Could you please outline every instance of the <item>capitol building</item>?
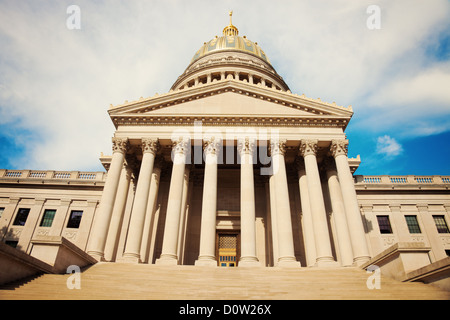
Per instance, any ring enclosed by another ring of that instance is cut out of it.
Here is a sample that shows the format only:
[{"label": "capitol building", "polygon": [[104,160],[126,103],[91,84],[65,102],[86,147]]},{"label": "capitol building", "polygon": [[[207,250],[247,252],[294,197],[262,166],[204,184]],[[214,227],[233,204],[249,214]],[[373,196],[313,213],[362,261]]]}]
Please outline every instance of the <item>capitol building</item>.
[{"label": "capitol building", "polygon": [[[109,107],[108,114],[115,127],[111,150],[101,154],[100,160],[106,171],[100,172],[14,170],[0,169],[0,285],[38,274],[65,274],[68,265],[88,266],[87,273],[96,268],[153,268],[157,270],[184,270],[237,270],[278,273],[320,270],[324,271],[357,270],[367,278],[366,270],[376,265],[382,276],[401,282],[418,282],[448,295],[450,288],[450,176],[421,176],[357,175],[360,157],[348,158],[348,143],[345,131],[353,115],[352,108],[293,93],[259,45],[241,34],[230,19],[230,23],[223,30],[222,35],[205,42],[193,56],[185,71],[176,79],[169,92]],[[0,286],[0,299],[7,296]]]}]

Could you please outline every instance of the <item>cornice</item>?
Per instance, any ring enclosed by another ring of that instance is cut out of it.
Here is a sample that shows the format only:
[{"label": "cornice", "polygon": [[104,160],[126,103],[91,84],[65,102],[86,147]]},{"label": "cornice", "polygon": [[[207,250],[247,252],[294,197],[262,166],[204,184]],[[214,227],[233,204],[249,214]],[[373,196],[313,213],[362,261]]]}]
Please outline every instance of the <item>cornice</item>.
[{"label": "cornice", "polygon": [[[126,117],[136,118],[137,117],[156,118],[154,117],[164,118],[163,114],[154,115],[150,114],[152,110],[161,109],[182,103],[228,92],[236,93],[282,105],[286,107],[311,113],[310,120],[317,120],[318,117],[328,121],[327,117],[346,119],[347,124],[353,114],[351,106],[347,108],[331,103],[324,102],[319,99],[315,99],[309,98],[304,95],[299,95],[241,81],[235,80],[222,80],[206,84],[202,84],[191,88],[173,91],[146,99],[142,98],[137,101],[129,102],[111,108],[108,112],[114,123],[116,124],[119,118]],[[301,116],[305,120],[309,116]],[[185,118],[188,116],[179,116]]]}]

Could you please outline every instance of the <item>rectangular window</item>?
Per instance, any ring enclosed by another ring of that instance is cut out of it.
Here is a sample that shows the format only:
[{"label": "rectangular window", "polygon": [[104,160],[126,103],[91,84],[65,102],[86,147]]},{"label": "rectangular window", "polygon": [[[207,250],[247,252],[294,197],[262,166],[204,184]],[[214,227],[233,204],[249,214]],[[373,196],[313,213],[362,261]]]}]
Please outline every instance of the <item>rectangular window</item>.
[{"label": "rectangular window", "polygon": [[51,209],[46,209],[44,212],[43,217],[40,224],[40,227],[51,227],[56,211],[57,210]]},{"label": "rectangular window", "polygon": [[389,216],[385,215],[387,216],[382,215],[384,216],[377,216],[378,223],[381,235],[382,234],[391,234],[392,232],[391,225],[389,220]]},{"label": "rectangular window", "polygon": [[79,228],[83,212],[84,211],[72,210],[71,212],[67,226],[67,228]]},{"label": "rectangular window", "polygon": [[449,233],[449,230],[447,224],[443,215],[433,215],[433,218],[437,228],[438,233]]},{"label": "rectangular window", "polygon": [[0,219],[5,209],[4,207],[0,207]]},{"label": "rectangular window", "polygon": [[406,215],[405,217],[408,228],[410,233],[421,233],[421,231],[417,218],[417,216],[413,215]]},{"label": "rectangular window", "polygon": [[29,208],[21,208],[19,209],[13,224],[14,225],[20,226],[24,226],[28,217],[30,210]]},{"label": "rectangular window", "polygon": [[14,248],[17,248],[18,242],[19,241],[11,240],[6,240],[5,243],[7,245]]}]

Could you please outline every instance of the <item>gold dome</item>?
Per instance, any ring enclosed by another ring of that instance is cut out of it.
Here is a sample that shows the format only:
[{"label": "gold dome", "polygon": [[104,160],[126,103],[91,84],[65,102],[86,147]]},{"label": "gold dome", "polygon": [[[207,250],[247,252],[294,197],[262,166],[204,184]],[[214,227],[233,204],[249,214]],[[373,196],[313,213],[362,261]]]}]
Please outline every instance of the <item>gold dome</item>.
[{"label": "gold dome", "polygon": [[230,12],[230,24],[223,29],[223,36],[219,37],[217,36],[213,39],[208,42],[205,42],[203,46],[197,51],[191,61],[191,63],[196,60],[212,52],[228,50],[236,50],[241,51],[255,55],[259,57],[268,63],[271,63],[262,49],[256,43],[249,40],[245,36],[241,37],[238,30],[232,23],[231,16],[232,18],[232,12]]}]

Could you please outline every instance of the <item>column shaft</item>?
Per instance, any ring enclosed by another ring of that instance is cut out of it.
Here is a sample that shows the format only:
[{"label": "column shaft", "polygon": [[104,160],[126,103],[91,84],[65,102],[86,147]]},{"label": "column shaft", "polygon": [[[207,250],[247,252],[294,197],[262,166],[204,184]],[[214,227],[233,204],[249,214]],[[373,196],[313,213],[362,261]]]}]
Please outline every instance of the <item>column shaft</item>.
[{"label": "column shaft", "polygon": [[179,227],[180,223],[180,214],[182,198],[182,194],[184,177],[186,157],[190,140],[181,138],[175,142],[174,140],[172,151],[173,166],[169,191],[168,202],[164,232],[162,250],[160,258],[156,260],[156,264],[165,265],[178,265],[177,247]]},{"label": "column shaft", "polygon": [[316,158],[317,146],[317,140],[302,140],[300,150],[304,159],[307,181],[314,232],[316,252],[316,264],[319,266],[323,266],[328,265],[335,262],[334,261],[332,254],[330,239],[327,220],[319,172]]},{"label": "column shaft", "polygon": [[303,160],[300,160],[298,164],[299,187],[302,213],[302,228],[304,239],[305,245],[307,266],[313,266],[316,262],[316,251],[314,235],[314,231],[311,211],[309,194],[306,173]]},{"label": "column shaft", "polygon": [[347,152],[348,140],[332,140],[331,148],[331,152],[335,159],[337,171],[342,193],[347,220],[354,256],[354,263],[360,265],[369,260],[370,256],[368,248],[363,224],[356,195],[352,174],[351,174],[347,157]]},{"label": "column shaft", "polygon": [[329,165],[328,164],[327,170],[327,174],[328,186],[335,227],[337,238],[341,263],[342,266],[351,266],[353,263],[353,254],[349,232],[346,217],[340,184],[337,175],[336,169]]},{"label": "column shaft", "polygon": [[214,138],[204,139],[205,166],[202,205],[201,227],[200,242],[200,248],[198,260],[196,260],[195,265],[200,266],[217,266],[215,251],[216,229],[217,199],[217,178],[218,172],[217,165],[220,142],[221,141]]},{"label": "column shaft", "polygon": [[125,261],[137,263],[140,262],[140,250],[147,206],[151,179],[151,177],[153,170],[155,156],[158,148],[158,139],[142,139],[142,146],[143,156],[135,195],[126,244],[125,251],[123,256]]},{"label": "column shaft", "polygon": [[145,220],[144,226],[144,230],[141,244],[140,253],[141,259],[143,263],[149,263],[149,254],[151,243],[152,234],[153,226],[155,222],[155,211],[157,202],[161,169],[160,167],[154,167],[151,179],[148,201]]},{"label": "column shaft", "polygon": [[120,175],[128,145],[128,139],[123,139],[113,138],[113,154],[111,163],[103,191],[99,209],[96,215],[90,237],[88,253],[99,261],[103,259],[106,240],[118,186]]},{"label": "column shaft", "polygon": [[128,168],[126,164],[124,164],[122,169],[118,187],[115,201],[106,242],[104,256],[106,261],[112,261],[114,257],[119,238],[119,232],[122,222],[128,196],[129,186],[130,188],[131,175]]},{"label": "column shaft", "polygon": [[240,194],[241,236],[241,255],[239,263],[241,267],[247,266],[251,267],[256,266],[261,266],[256,255],[256,229],[255,224],[256,220],[255,207],[254,178],[253,173],[253,154],[255,146],[254,140],[247,138],[246,139],[238,141],[238,149],[241,160]]},{"label": "column shaft", "polygon": [[293,240],[293,234],[291,216],[287,180],[284,155],[285,151],[285,141],[272,140],[270,145],[272,158],[273,172],[276,195],[275,194],[277,209],[277,216],[278,250],[279,257],[277,265],[285,267],[299,267],[300,263],[296,261]]}]

